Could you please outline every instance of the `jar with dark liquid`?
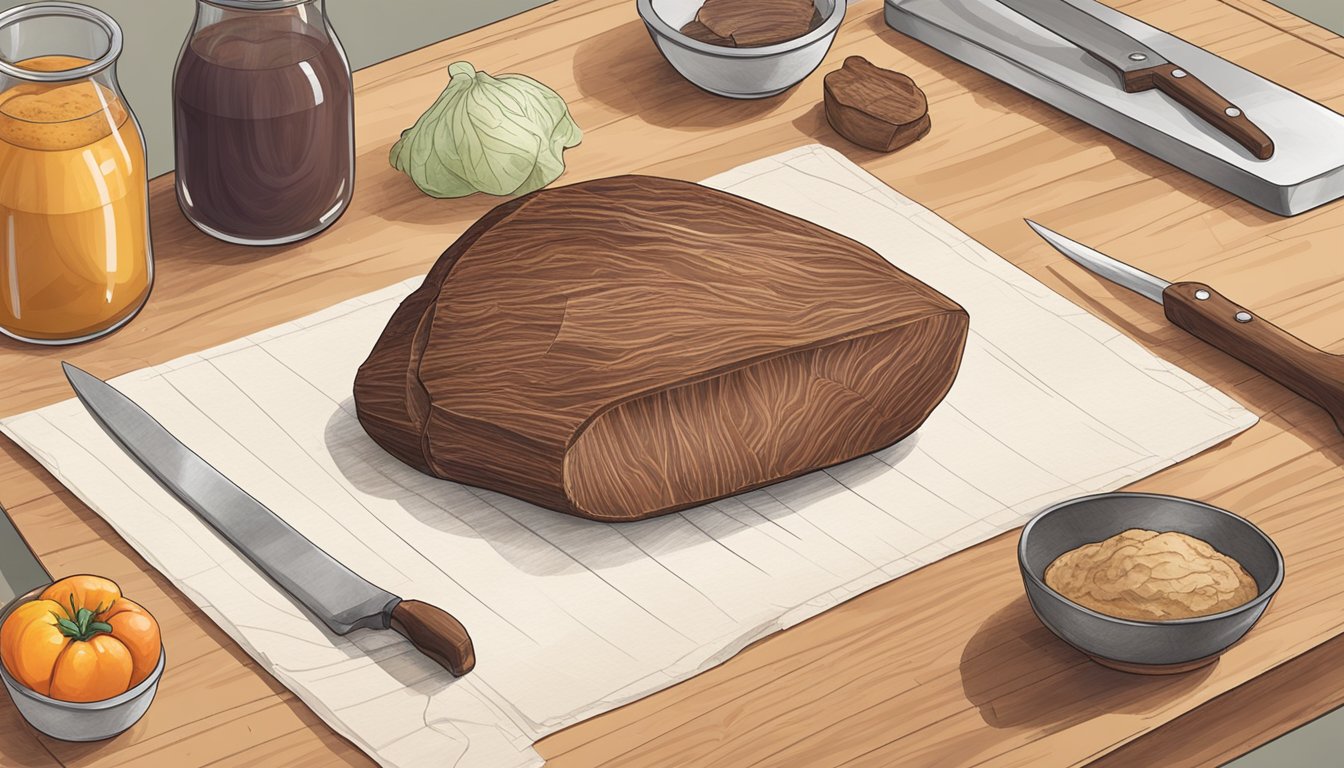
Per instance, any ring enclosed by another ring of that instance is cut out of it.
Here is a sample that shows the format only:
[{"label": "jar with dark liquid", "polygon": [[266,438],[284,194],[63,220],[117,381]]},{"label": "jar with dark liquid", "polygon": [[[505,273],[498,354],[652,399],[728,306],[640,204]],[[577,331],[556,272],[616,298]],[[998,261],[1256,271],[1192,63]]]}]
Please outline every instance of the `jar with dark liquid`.
[{"label": "jar with dark liquid", "polygon": [[177,197],[182,211],[199,229],[222,240],[249,245],[275,245],[303,239],[326,229],[342,214],[352,197],[354,177],[353,97],[351,72],[346,56],[326,17],[324,0],[198,0],[194,27],[181,52],[174,77],[174,105]]}]

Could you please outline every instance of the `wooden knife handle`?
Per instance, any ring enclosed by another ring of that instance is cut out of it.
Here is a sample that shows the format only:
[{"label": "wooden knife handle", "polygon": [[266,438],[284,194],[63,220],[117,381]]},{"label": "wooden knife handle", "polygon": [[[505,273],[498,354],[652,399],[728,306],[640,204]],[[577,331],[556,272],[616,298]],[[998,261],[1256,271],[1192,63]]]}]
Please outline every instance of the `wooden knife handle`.
[{"label": "wooden knife handle", "polygon": [[394,607],[390,619],[390,627],[404,636],[420,651],[458,677],[466,674],[473,669],[475,662],[473,643],[465,627],[449,613],[427,603],[411,600],[403,600]]},{"label": "wooden knife handle", "polygon": [[1171,322],[1324,408],[1331,415],[1340,431],[1344,433],[1344,357],[1328,353],[1314,347],[1224,297],[1206,285],[1190,282],[1171,284],[1163,293],[1165,314]]},{"label": "wooden knife handle", "polygon": [[1274,145],[1271,139],[1237,107],[1195,76],[1169,62],[1159,66],[1123,73],[1125,91],[1138,92],[1156,88],[1226,134],[1261,160],[1270,158],[1274,152]]}]

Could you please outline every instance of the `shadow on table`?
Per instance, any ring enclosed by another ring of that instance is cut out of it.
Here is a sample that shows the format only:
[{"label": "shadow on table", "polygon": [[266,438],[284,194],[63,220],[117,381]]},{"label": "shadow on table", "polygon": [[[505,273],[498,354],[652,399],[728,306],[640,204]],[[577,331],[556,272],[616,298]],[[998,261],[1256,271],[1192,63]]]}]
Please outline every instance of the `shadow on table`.
[{"label": "shadow on table", "polygon": [[985,723],[994,728],[1032,728],[1055,732],[1107,713],[1143,714],[1152,712],[1201,685],[1216,667],[1217,662],[1185,674],[1161,676],[1148,676],[1124,673],[1100,666],[1047,630],[1034,615],[1024,595],[989,616],[963,649],[960,667],[963,689],[967,699],[977,706]]},{"label": "shadow on table", "polygon": [[[838,134],[830,124],[826,115],[823,103],[819,102],[791,122],[794,127],[801,133],[813,139],[818,143],[839,152],[852,162],[862,165],[890,154],[865,148],[851,142]],[[902,150],[896,150],[897,154]]]},{"label": "shadow on table", "polygon": [[[436,198],[422,192],[410,177],[401,172],[383,173],[365,173],[356,190],[354,206],[358,206],[359,214],[389,222],[433,228],[442,232],[441,247],[426,256],[432,258],[448,247],[477,220],[496,206],[518,199],[510,195],[497,196],[480,192],[457,198]],[[393,142],[389,142],[368,153],[371,162],[386,163]],[[571,178],[563,176],[554,183],[558,186],[572,183]]]},{"label": "shadow on table", "polygon": [[[397,460],[374,443],[356,419],[353,399],[345,400],[327,423],[324,438],[337,468],[350,484],[368,496],[395,501],[422,525],[450,536],[483,541],[514,567],[528,574],[546,576],[569,575],[614,568],[651,557],[661,559],[748,527],[777,526],[800,510],[849,489],[825,472],[814,472],[727,500],[636,522],[604,523],[555,512],[503,494],[426,475]],[[832,470],[842,474],[849,486],[885,472],[911,452],[918,443],[918,434],[877,453],[881,460],[862,457]]]}]

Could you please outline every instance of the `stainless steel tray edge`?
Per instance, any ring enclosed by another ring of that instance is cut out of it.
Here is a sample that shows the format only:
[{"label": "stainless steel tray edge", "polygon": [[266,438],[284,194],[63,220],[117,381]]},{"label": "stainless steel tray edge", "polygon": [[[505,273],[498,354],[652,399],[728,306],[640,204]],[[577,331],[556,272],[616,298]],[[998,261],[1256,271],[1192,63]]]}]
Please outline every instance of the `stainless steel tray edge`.
[{"label": "stainless steel tray edge", "polygon": [[[957,24],[954,8],[983,3],[1002,8],[995,0],[886,0],[885,17],[888,25],[1136,147],[1271,212],[1285,216],[1296,215],[1344,196],[1344,158],[1301,152],[1287,161],[1257,161],[1247,155],[1240,159],[1211,128],[1195,126],[1192,116],[1184,138],[1154,125],[1163,120],[1141,111],[1125,112],[1095,96],[1012,59],[1027,50],[996,51],[991,44],[998,43],[971,24]],[[1294,107],[1309,113],[1311,126],[1323,134],[1310,142],[1344,147],[1344,118],[1301,96],[1241,68],[1219,59],[1224,69],[1233,68],[1258,82],[1281,103],[1294,99],[1302,102]],[[1167,40],[1153,47],[1167,54],[1174,47],[1191,47],[1188,43],[1125,16],[1129,23]],[[1101,66],[1079,51],[1077,68],[1099,70]],[[1274,136],[1282,154],[1282,130]],[[1037,43],[1059,44],[1042,35]],[[1152,40],[1126,30],[1150,45]],[[1148,101],[1165,98],[1151,92]],[[1181,109],[1159,102],[1165,110]],[[1104,85],[1119,92],[1118,83]],[[1113,78],[1108,72],[1097,77]]]}]

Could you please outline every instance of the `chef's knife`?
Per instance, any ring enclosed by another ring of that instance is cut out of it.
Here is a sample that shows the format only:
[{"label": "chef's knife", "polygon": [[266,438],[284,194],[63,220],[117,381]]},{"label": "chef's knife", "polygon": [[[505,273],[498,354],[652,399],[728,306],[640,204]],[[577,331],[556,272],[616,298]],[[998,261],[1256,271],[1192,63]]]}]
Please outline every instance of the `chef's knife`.
[{"label": "chef's knife", "polygon": [[1161,304],[1168,319],[1177,326],[1239,360],[1322,407],[1331,415],[1340,431],[1344,433],[1344,356],[1331,354],[1310,345],[1224,297],[1207,285],[1195,282],[1170,283],[1074,241],[1027,219],[1028,225],[1056,249],[1074,262],[1107,279]]},{"label": "chef's knife", "polygon": [[16,598],[51,582],[49,574],[36,558],[4,509],[0,506],[0,606],[4,606]]},{"label": "chef's knife", "polygon": [[150,474],[226,539],[247,558],[321,620],[334,634],[343,635],[357,628],[392,629],[406,637],[420,651],[459,677],[474,667],[474,646],[465,628],[449,613],[426,603],[402,599],[366,581],[318,547],[183,444],[138,405],[110,385],[68,363],[62,363],[67,378],[82,403],[106,431]]},{"label": "chef's knife", "polygon": [[1173,64],[1160,54],[1130,36],[1065,0],[998,0],[1003,4],[1085,51],[1117,72],[1126,92],[1139,92],[1156,88],[1230,137],[1259,159],[1269,159],[1274,153],[1273,141],[1237,107],[1191,73]]}]

